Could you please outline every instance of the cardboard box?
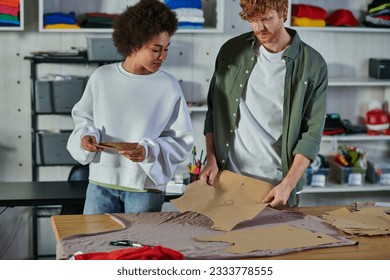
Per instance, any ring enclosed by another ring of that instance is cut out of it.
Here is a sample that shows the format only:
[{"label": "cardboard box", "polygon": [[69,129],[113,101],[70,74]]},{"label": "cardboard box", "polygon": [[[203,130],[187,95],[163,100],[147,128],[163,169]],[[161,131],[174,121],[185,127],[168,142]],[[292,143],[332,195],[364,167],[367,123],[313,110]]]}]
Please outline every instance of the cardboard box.
[{"label": "cardboard box", "polygon": [[35,100],[35,109],[36,113],[70,113],[74,106],[80,99],[84,91],[88,78],[86,77],[71,76],[71,79],[49,81],[43,80],[37,80],[35,84],[36,89]]},{"label": "cardboard box", "polygon": [[358,167],[345,167],[336,162],[333,158],[329,160],[330,168],[330,177],[340,184],[347,184],[353,186],[361,186],[365,181],[366,173],[366,169],[365,169]]},{"label": "cardboard box", "polygon": [[68,139],[71,133],[72,132],[61,132],[57,133],[53,132],[39,132],[38,135],[38,154],[40,158],[39,164],[46,165],[73,165],[79,163],[74,160],[68,151],[66,147]]},{"label": "cardboard box", "polygon": [[95,60],[100,61],[122,61],[124,57],[120,54],[119,54],[113,42],[111,37],[103,38],[105,37],[87,37],[87,54],[88,60],[93,61]]}]

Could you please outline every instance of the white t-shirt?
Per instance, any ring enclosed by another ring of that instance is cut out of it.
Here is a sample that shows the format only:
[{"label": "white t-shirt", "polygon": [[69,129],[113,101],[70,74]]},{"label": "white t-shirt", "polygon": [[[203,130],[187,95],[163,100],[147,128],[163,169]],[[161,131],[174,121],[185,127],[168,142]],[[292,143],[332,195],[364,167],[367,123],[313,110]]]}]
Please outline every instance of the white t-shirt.
[{"label": "white t-shirt", "polygon": [[281,140],[283,116],[284,80],[285,80],[286,66],[282,58],[285,50],[277,53],[270,53],[261,45],[258,53],[257,62],[249,78],[245,91],[240,100],[240,120],[235,132],[233,147],[231,148],[227,165],[227,169],[240,174],[246,175],[269,182],[274,185],[278,184],[282,181],[281,158]]}]

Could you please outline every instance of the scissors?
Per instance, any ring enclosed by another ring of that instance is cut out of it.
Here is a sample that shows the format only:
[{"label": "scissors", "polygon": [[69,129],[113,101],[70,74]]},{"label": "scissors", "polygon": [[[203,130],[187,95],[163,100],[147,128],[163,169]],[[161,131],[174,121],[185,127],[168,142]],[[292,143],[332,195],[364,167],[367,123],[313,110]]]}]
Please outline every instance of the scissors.
[{"label": "scissors", "polygon": [[115,241],[110,241],[110,243],[109,244],[113,246],[122,246],[137,247],[141,247],[146,246],[137,242],[135,242],[128,240],[113,240]]}]

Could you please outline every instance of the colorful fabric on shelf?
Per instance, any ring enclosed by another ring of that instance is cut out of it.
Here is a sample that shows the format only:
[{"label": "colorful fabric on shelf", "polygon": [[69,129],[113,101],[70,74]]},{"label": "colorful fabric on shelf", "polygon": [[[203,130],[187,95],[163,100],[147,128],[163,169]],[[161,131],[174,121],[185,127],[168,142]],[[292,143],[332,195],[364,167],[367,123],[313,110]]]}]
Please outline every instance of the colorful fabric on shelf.
[{"label": "colorful fabric on shelf", "polygon": [[13,27],[20,26],[20,21],[18,17],[20,4],[20,0],[0,0],[0,26],[8,26]]},{"label": "colorful fabric on shelf", "polygon": [[20,4],[20,0],[0,0],[0,5],[3,6],[18,8],[19,8]]},{"label": "colorful fabric on shelf", "polygon": [[327,11],[321,7],[312,5],[304,4],[292,4],[292,16],[295,17],[325,20],[327,16]]},{"label": "colorful fabric on shelf", "polygon": [[48,13],[44,14],[43,21],[44,26],[51,24],[76,24],[76,17],[74,12],[65,13],[59,12],[55,12],[57,13]]},{"label": "colorful fabric on shelf", "polygon": [[7,5],[1,5],[0,3],[0,14],[5,14],[13,16],[18,16],[19,10],[19,8],[6,6]]},{"label": "colorful fabric on shelf", "polygon": [[377,17],[376,16],[386,15],[390,15],[390,8],[387,9],[384,9],[376,12],[374,13],[368,13],[368,15],[373,16]]},{"label": "colorful fabric on shelf", "polygon": [[196,8],[175,8],[177,9],[173,9],[173,10],[179,18],[180,17],[188,16],[191,17],[204,17],[204,13],[202,9]]},{"label": "colorful fabric on shelf", "polygon": [[368,6],[368,12],[369,14],[377,12],[385,9],[389,9],[390,7],[390,1],[386,0],[375,0],[370,4]]},{"label": "colorful fabric on shelf", "polygon": [[383,28],[389,28],[390,26],[390,22],[389,18],[390,14],[390,0],[374,0],[368,6],[367,10],[367,14],[363,23],[364,25],[368,27]]},{"label": "colorful fabric on shelf", "polygon": [[118,14],[114,14],[98,12],[90,12],[92,13],[87,13],[84,15],[88,18],[110,18],[114,19],[118,17],[120,15]]},{"label": "colorful fabric on shelf", "polygon": [[164,0],[165,4],[171,9],[184,8],[194,8],[201,9],[202,5],[202,1],[200,0]]},{"label": "colorful fabric on shelf", "polygon": [[76,24],[49,24],[44,26],[45,29],[79,29],[80,27]]},{"label": "colorful fabric on shelf", "polygon": [[335,11],[329,16],[329,17],[326,22],[328,24],[332,26],[346,26],[353,27],[359,25],[358,21],[350,10],[344,9],[339,9]]},{"label": "colorful fabric on shelf", "polygon": [[201,10],[202,2],[199,0],[194,1],[192,0],[166,0],[164,1],[170,9],[176,13],[179,24],[179,29],[186,28],[203,28],[205,20],[202,8]]},{"label": "colorful fabric on shelf", "polygon": [[182,23],[192,23],[199,24],[203,24],[205,21],[203,13],[203,10],[199,9],[191,8],[181,8],[172,10],[176,13],[179,24]]},{"label": "colorful fabric on shelf", "polygon": [[20,24],[20,22],[18,18],[14,16],[4,14],[0,14],[0,25],[3,26],[19,26]]},{"label": "colorful fabric on shelf", "polygon": [[378,17],[374,17],[367,15],[365,18],[365,23],[368,24],[372,24],[370,25],[375,26],[390,27],[390,20],[383,19]]},{"label": "colorful fabric on shelf", "polygon": [[113,23],[111,22],[102,22],[85,19],[80,23],[80,27],[85,28],[111,28],[113,27]]},{"label": "colorful fabric on shelf", "polygon": [[293,26],[312,27],[325,27],[326,25],[326,21],[322,19],[313,19],[305,17],[292,17],[292,24]]},{"label": "colorful fabric on shelf", "polygon": [[179,22],[179,28],[203,28],[204,26],[204,24],[203,23],[187,22]]},{"label": "colorful fabric on shelf", "polygon": [[81,21],[80,26],[86,28],[112,28],[113,26],[114,20],[120,15],[116,14],[113,14],[97,12],[93,12],[95,13],[87,13],[85,14],[86,18],[85,18]]},{"label": "colorful fabric on shelf", "polygon": [[390,20],[390,15],[378,15],[380,16],[376,16],[376,18],[381,18],[379,19],[388,20],[386,21]]}]

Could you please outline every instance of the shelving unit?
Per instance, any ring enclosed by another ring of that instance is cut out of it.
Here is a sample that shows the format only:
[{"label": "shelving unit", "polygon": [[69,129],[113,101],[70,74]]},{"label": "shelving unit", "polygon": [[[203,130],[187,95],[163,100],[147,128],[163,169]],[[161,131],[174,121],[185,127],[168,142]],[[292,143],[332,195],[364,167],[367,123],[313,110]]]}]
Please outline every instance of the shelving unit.
[{"label": "shelving unit", "polygon": [[327,186],[322,188],[323,187],[305,187],[300,193],[310,194],[329,193],[343,193],[347,191],[348,192],[369,192],[367,193],[374,192],[389,191],[390,193],[390,186],[379,185],[371,184],[373,185],[355,186],[346,186],[330,182],[329,182]]},{"label": "shelving unit", "polygon": [[36,94],[37,94],[35,85],[38,79],[38,65],[47,63],[52,64],[90,64],[101,65],[107,63],[114,62],[112,61],[90,61],[86,58],[81,56],[79,57],[49,57],[33,56],[29,56],[24,58],[30,61],[30,75],[32,84],[31,91],[31,129],[32,135],[31,139],[32,161],[32,181],[39,181],[39,167],[50,166],[56,165],[59,166],[73,165],[78,162],[71,163],[57,164],[47,164],[43,163],[41,158],[38,155],[38,134],[43,131],[45,131],[38,126],[38,116],[48,115],[52,116],[59,115],[66,115],[70,116],[70,112],[66,113],[38,113],[36,109]]},{"label": "shelving unit", "polygon": [[329,142],[331,143],[332,151],[336,152],[338,146],[340,142],[350,142],[365,141],[363,142],[372,141],[390,141],[390,136],[388,135],[378,135],[358,134],[352,134],[350,135],[338,135],[332,136],[324,135],[322,138],[322,142]]},{"label": "shelving unit", "polygon": [[350,205],[355,202],[390,202],[390,186],[375,185],[353,186],[345,186],[329,182],[326,187],[312,187],[308,186],[298,193],[300,198],[300,206],[309,206],[332,205]]},{"label": "shelving unit", "polygon": [[363,27],[328,27],[330,26],[324,27],[304,27],[292,26],[295,30],[300,31],[305,31],[326,32],[349,32],[370,33],[390,33],[390,30],[385,28],[381,28]]},{"label": "shelving unit", "polygon": [[329,79],[329,81],[328,85],[334,87],[338,86],[339,87],[347,87],[351,86],[356,87],[390,87],[390,80],[384,79],[377,79],[369,77],[344,77],[334,78],[334,77]]},{"label": "shelving unit", "polygon": [[291,27],[298,31],[333,32],[349,32],[386,33],[390,33],[390,28],[379,28],[367,27],[361,24],[361,25],[354,27],[331,26],[319,27],[310,27],[292,26],[291,24],[292,4],[305,4],[318,6],[324,8],[328,12],[328,16],[330,16],[332,12],[338,9],[345,9],[350,10],[355,17],[359,22],[362,22],[365,16],[367,9],[367,5],[371,3],[371,0],[344,1],[332,0],[289,0],[289,11],[287,23],[286,25]]},{"label": "shelving unit", "polygon": [[[66,116],[70,116],[70,113],[41,113],[37,112],[36,103],[36,97],[37,93],[35,84],[38,80],[38,65],[45,64],[91,64],[100,65],[114,61],[90,61],[86,58],[81,56],[79,57],[54,57],[32,56],[28,56],[23,59],[30,60],[31,95],[31,147],[32,155],[31,153],[32,161],[32,181],[41,181],[40,179],[39,168],[51,166],[71,166],[78,163],[75,160],[74,163],[58,164],[46,164],[42,162],[42,158],[39,157],[38,144],[38,139],[37,135],[43,131],[45,131],[38,126],[38,116],[54,116],[59,115]],[[44,228],[45,223],[51,215],[58,215],[61,211],[61,205],[54,205],[49,207],[45,206],[37,206],[33,207],[33,230],[35,233],[33,243],[34,258],[52,257],[52,254],[38,254],[38,243],[42,244],[42,241],[38,242],[38,228]]]},{"label": "shelving unit", "polygon": [[0,26],[0,31],[23,31],[24,29],[24,0],[20,0],[19,13],[19,17],[20,25],[18,26]]},{"label": "shelving unit", "polygon": [[[331,0],[289,0],[290,9],[286,25],[296,30],[303,39],[318,50],[324,57],[328,64],[329,75],[328,113],[339,113],[342,119],[350,119],[352,123],[364,121],[365,115],[369,103],[373,98],[383,102],[390,102],[390,79],[385,80],[368,77],[368,58],[386,58],[373,51],[363,47],[364,40],[380,39],[371,43],[378,44],[375,49],[381,50],[382,38],[390,37],[390,28],[374,28],[361,25],[356,27],[336,27],[332,26],[320,27],[303,27],[291,25],[292,4],[307,4],[322,7],[328,12],[328,16],[337,9],[345,9],[350,10],[359,22],[363,22],[367,11],[367,6],[372,0],[345,1]],[[354,186],[344,185],[334,182],[330,179],[323,188],[307,186],[300,192],[300,206],[349,204],[360,200],[375,201],[390,201],[390,186],[373,184],[365,181],[362,186]],[[341,143],[367,147],[381,150],[370,154],[374,155],[387,152],[390,141],[390,136],[386,135],[351,134],[347,135],[323,136],[321,145],[320,154],[327,156],[333,156],[337,151],[337,147]]]},{"label": "shelving unit", "polygon": [[[135,0],[121,0],[120,3],[115,3],[111,0],[85,0],[81,1],[73,0],[39,0],[39,31],[42,32],[56,33],[60,32],[69,33],[112,33],[112,28],[91,28],[69,29],[44,29],[43,16],[46,13],[62,12],[64,13],[75,12],[77,18],[79,18],[88,12],[96,12],[121,13],[128,5],[133,5],[139,1]],[[224,9],[225,1],[209,0],[202,0],[202,7],[205,19],[205,24],[204,28],[196,28],[192,29],[188,28],[179,29],[176,33],[222,33],[224,24]]]}]

